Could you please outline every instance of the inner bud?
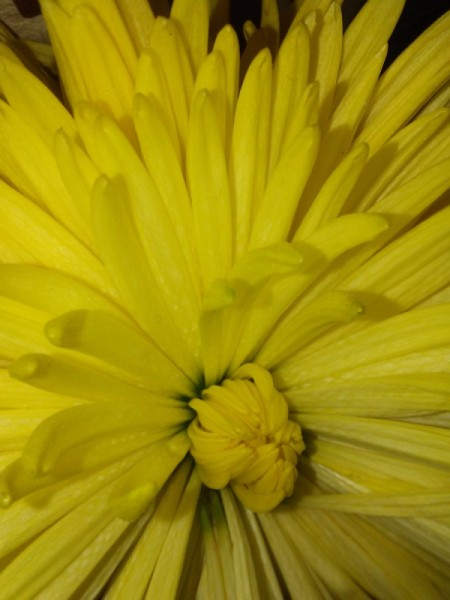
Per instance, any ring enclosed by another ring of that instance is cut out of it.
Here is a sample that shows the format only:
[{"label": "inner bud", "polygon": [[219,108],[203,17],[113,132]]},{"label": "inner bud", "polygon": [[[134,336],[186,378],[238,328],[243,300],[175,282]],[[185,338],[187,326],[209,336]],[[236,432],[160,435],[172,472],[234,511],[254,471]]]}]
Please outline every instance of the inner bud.
[{"label": "inner bud", "polygon": [[265,369],[253,364],[246,364],[239,368],[232,379],[228,379],[203,391],[201,399],[193,399],[189,405],[198,414],[187,429],[192,444],[191,453],[197,464],[203,483],[211,489],[220,489],[230,484],[237,496],[246,507],[256,512],[269,511],[292,494],[297,476],[297,458],[304,448],[300,426],[288,419],[288,406],[284,398],[274,387],[272,377]]}]

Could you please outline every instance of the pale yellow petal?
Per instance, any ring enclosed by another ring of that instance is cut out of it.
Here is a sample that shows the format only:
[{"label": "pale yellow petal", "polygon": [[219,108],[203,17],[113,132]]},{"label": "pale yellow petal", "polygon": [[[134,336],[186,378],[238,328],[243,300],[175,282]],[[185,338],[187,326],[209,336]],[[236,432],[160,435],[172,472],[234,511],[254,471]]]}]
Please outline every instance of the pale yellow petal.
[{"label": "pale yellow petal", "polygon": [[327,415],[303,415],[295,417],[302,423],[302,428],[306,431],[313,431],[314,435],[321,439],[336,441],[344,439],[349,443],[371,448],[376,447],[381,453],[391,453],[395,456],[408,457],[412,460],[427,461],[434,465],[447,468],[450,464],[450,431],[428,426],[378,419],[374,419],[336,415],[330,420]]},{"label": "pale yellow petal", "polygon": [[431,517],[448,516],[450,512],[450,492],[443,490],[421,492],[413,492],[406,494],[328,494],[309,496],[299,503],[299,507],[306,508],[322,509],[355,514],[401,517],[414,516]]},{"label": "pale yellow petal", "polygon": [[[274,516],[272,528],[280,527],[280,536],[286,536],[286,546],[291,542],[298,554],[303,544],[296,541],[300,536],[294,534],[301,526],[315,540],[323,540],[320,550],[341,572],[341,576],[348,577],[367,593],[377,597],[390,596],[399,600],[403,597],[408,597],[413,591],[421,596],[435,600],[441,599],[441,594],[436,590],[435,583],[439,582],[439,576],[435,576],[423,561],[417,559],[398,544],[391,541],[385,529],[377,527],[371,523],[353,516],[326,514],[322,511],[308,511],[303,512],[285,511]],[[308,553],[303,557],[308,567]]]},{"label": "pale yellow petal", "polygon": [[131,525],[118,519],[114,520],[102,531],[72,560],[70,564],[57,575],[35,596],[35,600],[60,600],[63,595],[73,594],[80,597],[94,597],[99,594],[110,577],[130,547],[141,533],[149,516],[145,515],[141,520]]},{"label": "pale yellow petal", "polygon": [[276,325],[273,331],[256,355],[255,360],[266,368],[272,368],[283,362],[289,355],[294,353],[334,325],[351,321],[361,315],[364,310],[363,306],[354,296],[338,291],[333,291],[318,297],[300,311],[292,313],[278,325]]},{"label": "pale yellow petal", "polygon": [[[237,597],[261,597],[265,593],[270,593],[270,598],[281,599],[281,592],[274,571],[270,568],[266,548],[261,535],[256,518],[251,511],[246,510],[244,516],[239,509],[238,502],[230,490],[224,489],[221,494],[227,526],[232,540],[239,540],[232,545],[232,555],[235,580],[235,593]],[[257,542],[258,552],[252,552],[252,542]],[[253,531],[248,527],[251,522]],[[268,561],[264,565],[264,559]]]},{"label": "pale yellow petal", "polygon": [[[95,493],[102,490],[122,473],[127,471],[139,458],[139,453],[88,475],[84,474],[73,477],[46,489],[35,492],[28,497],[13,504],[7,510],[0,513],[0,556],[6,556],[15,549],[20,547],[70,512]],[[108,489],[102,494],[109,495]]]},{"label": "pale yellow petal", "polygon": [[[196,470],[194,469],[180,498],[180,502],[178,506],[160,554],[145,597],[150,600],[160,593],[167,597],[175,597],[177,591],[179,579],[184,567],[185,556],[188,549],[189,536],[196,513],[197,505],[201,488],[201,482]],[[167,577],[169,569],[172,575]]]},{"label": "pale yellow petal", "polygon": [[423,372],[401,375],[387,375],[376,377],[361,377],[357,379],[339,379],[330,382],[326,381],[311,385],[306,384],[286,390],[284,393],[294,411],[312,413],[343,414],[369,417],[392,418],[405,418],[445,412],[450,410],[450,375],[442,373]]},{"label": "pale yellow petal", "polygon": [[319,600],[324,597],[326,590],[324,584],[317,578],[311,572],[297,548],[293,545],[283,530],[278,526],[271,513],[265,513],[258,516],[264,534],[271,548],[275,549],[277,560],[275,558],[275,563],[281,572],[284,584],[288,591],[289,595],[294,597],[300,593],[313,600]]},{"label": "pale yellow petal", "polygon": [[98,311],[77,310],[67,313],[47,323],[45,329],[48,340],[54,345],[92,356],[113,365],[126,372],[134,375],[134,379],[137,385],[143,386],[156,393],[169,396],[190,395],[193,390],[193,384],[151,341],[125,321],[114,317],[106,312]]},{"label": "pale yellow petal", "polygon": [[181,430],[167,439],[162,438],[146,448],[141,459],[132,467],[128,473],[119,480],[115,486],[111,495],[111,507],[115,514],[127,521],[134,521],[145,512],[185,457],[189,449],[190,442],[185,430]]},{"label": "pale yellow petal", "polygon": [[[113,582],[107,593],[106,598],[113,600],[139,595],[143,597],[151,580],[166,540],[178,510],[182,509],[183,494],[190,474],[191,468],[189,461],[185,461],[170,479],[167,485],[158,497],[153,515],[144,532],[133,549],[129,559],[124,565],[117,579]],[[171,568],[173,580],[175,580],[176,572]],[[164,575],[167,579],[167,570]]]},{"label": "pale yellow petal", "polygon": [[279,527],[282,535],[286,537],[289,546],[293,545],[309,569],[324,585],[323,596],[326,597],[330,590],[339,597],[349,597],[362,600],[367,597],[353,578],[335,559],[333,553],[328,551],[328,547],[324,549],[321,543],[321,537],[312,529],[308,516],[309,511],[306,512],[295,520],[295,521],[287,515],[281,514],[274,516],[273,527]]},{"label": "pale yellow petal", "polygon": [[148,402],[152,396],[150,392],[117,377],[117,372],[113,376],[105,366],[102,370],[93,361],[79,360],[60,354],[51,355],[34,353],[36,354],[24,354],[11,365],[10,370],[11,376],[30,385],[59,394],[77,397],[88,400],[123,400]]},{"label": "pale yellow petal", "polygon": [[[352,292],[364,302],[366,292],[369,297],[375,293],[383,311],[383,303],[393,303],[392,309],[401,310],[408,309],[439,290],[449,283],[450,247],[450,207],[437,213],[388,245],[342,282],[342,288]],[[421,248],[420,254],[416,249]],[[370,302],[365,302],[368,307]]]},{"label": "pale yellow petal", "polygon": [[313,345],[279,367],[278,374],[283,381],[292,383],[320,378],[326,379],[341,372],[350,377],[353,370],[384,361],[393,360],[429,350],[439,353],[449,344],[450,338],[449,305],[442,305],[411,311],[374,323],[355,333],[328,345],[319,340],[319,351],[315,353]]},{"label": "pale yellow petal", "polygon": [[[6,592],[5,599],[14,599],[18,597],[29,598],[34,597],[60,573],[112,522],[113,516],[106,510],[108,494],[111,486],[106,484],[95,496],[81,504],[31,542],[0,574],[0,583]],[[120,527],[124,527],[123,522]]]},{"label": "pale yellow petal", "polygon": [[[110,530],[117,530],[123,521],[115,520],[105,531],[107,535],[101,535],[79,555],[75,569],[72,570],[70,566],[55,579],[55,583],[50,589],[55,591],[55,600],[61,600],[61,589],[65,589],[68,580],[75,587],[74,595],[79,597],[94,598],[104,592],[105,588],[114,577],[117,571],[142,534],[151,514],[150,510],[136,522],[126,525],[122,534],[112,546],[109,537]],[[50,593],[49,587],[44,592],[44,597],[39,600],[45,600],[45,594]],[[72,577],[75,570],[77,577]]]}]

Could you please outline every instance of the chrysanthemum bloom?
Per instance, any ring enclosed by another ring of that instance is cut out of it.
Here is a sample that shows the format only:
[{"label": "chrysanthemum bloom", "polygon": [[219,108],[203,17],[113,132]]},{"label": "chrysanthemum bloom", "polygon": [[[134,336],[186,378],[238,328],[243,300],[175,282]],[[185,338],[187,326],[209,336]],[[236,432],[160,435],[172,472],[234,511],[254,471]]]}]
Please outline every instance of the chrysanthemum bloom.
[{"label": "chrysanthemum bloom", "polygon": [[437,21],[380,77],[388,39],[402,8],[403,0],[370,0],[343,35],[339,1],[303,0],[280,21],[275,2],[264,2],[261,28],[246,24],[247,47],[241,59],[235,32],[226,23],[225,1],[175,0],[169,19],[159,1],[153,13],[145,0],[41,0],[62,83],[62,93],[34,56],[51,65],[51,56],[43,47],[26,46],[2,33],[0,69],[0,264],[1,437],[0,594],[3,599],[138,598],[446,598],[450,589],[450,385],[449,224],[450,145],[449,140],[450,14]]}]

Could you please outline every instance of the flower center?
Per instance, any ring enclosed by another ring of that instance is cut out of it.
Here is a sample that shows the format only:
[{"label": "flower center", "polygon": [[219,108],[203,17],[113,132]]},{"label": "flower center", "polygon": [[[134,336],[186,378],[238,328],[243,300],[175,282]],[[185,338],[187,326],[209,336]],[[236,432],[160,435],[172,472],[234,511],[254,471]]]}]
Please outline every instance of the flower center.
[{"label": "flower center", "polygon": [[304,448],[300,426],[288,419],[288,406],[284,398],[274,387],[272,378],[268,371],[254,364],[246,364],[239,368],[231,379],[227,379],[219,385],[213,385],[202,392],[202,398],[193,399],[189,405],[198,414],[187,429],[192,444],[191,453],[197,464],[203,484],[214,489],[220,489],[230,484],[237,496],[246,507],[256,512],[269,511],[292,494],[297,476],[297,458]]}]

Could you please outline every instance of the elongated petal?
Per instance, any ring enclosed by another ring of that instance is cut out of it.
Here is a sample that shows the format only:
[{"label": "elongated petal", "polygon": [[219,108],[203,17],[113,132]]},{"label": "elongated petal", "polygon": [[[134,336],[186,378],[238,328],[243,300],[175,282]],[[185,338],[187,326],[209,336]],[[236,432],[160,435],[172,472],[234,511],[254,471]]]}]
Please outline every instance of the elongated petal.
[{"label": "elongated petal", "polygon": [[[194,98],[191,112],[189,144],[187,148],[187,167],[189,188],[192,201],[195,234],[198,241],[198,254],[205,288],[209,286],[212,280],[226,276],[231,266],[232,258],[232,238],[230,193],[226,169],[225,152],[217,119],[210,93],[202,89]],[[204,223],[208,223],[206,229]]]},{"label": "elongated petal", "polygon": [[282,150],[282,143],[290,122],[293,118],[293,114],[306,88],[309,74],[309,41],[307,31],[303,24],[299,23],[290,29],[283,42],[274,65],[273,78],[273,110],[270,152],[270,171],[274,167]]},{"label": "elongated petal", "polygon": [[135,229],[129,210],[111,183],[105,179],[100,179],[94,189],[93,208],[93,219],[104,261],[111,270],[112,277],[125,302],[132,310],[137,320],[143,328],[168,356],[173,358],[175,362],[182,369],[192,373],[192,357],[183,350],[183,343],[179,332],[174,325],[167,304],[157,292],[157,285],[148,266],[147,259]]},{"label": "elongated petal", "polygon": [[189,395],[192,391],[192,384],[179,370],[151,341],[147,339],[138,331],[125,321],[114,317],[105,312],[80,310],[67,313],[47,323],[45,330],[47,337],[51,343],[57,346],[74,350],[100,359],[136,376],[136,382],[155,392],[169,395]]},{"label": "elongated petal", "polygon": [[327,363],[326,372],[328,376],[347,370],[347,375],[360,366],[375,363],[384,359],[386,360],[413,353],[446,346],[449,342],[450,331],[448,324],[449,306],[443,305],[404,313],[382,321],[364,329],[343,340],[336,341],[327,348],[322,348],[320,352],[311,352],[308,358],[303,356],[301,360],[287,361],[280,369],[280,375],[293,383],[302,380],[314,379],[320,371],[323,377],[323,361],[329,361],[329,354],[333,355],[333,360]]},{"label": "elongated petal", "polygon": [[249,250],[281,241],[287,238],[292,224],[293,217],[297,209],[298,203],[317,156],[319,144],[319,127],[307,127],[297,137],[284,152],[269,178],[265,192],[255,211],[254,220],[252,224],[249,245]]},{"label": "elongated petal", "polygon": [[[265,187],[269,142],[270,93],[271,68],[270,53],[266,50],[261,52],[257,59],[253,61],[244,81],[237,105],[233,133],[230,161],[230,184],[233,202],[234,224],[236,231],[236,250],[237,256],[241,256],[247,246],[254,211]],[[258,102],[259,110],[257,114],[252,108]]]},{"label": "elongated petal", "polygon": [[[388,70],[381,80],[371,108],[363,124],[358,140],[368,142],[372,152],[379,148],[381,144],[385,141],[417,111],[427,99],[449,80],[450,74],[450,67],[446,52],[450,39],[449,29],[450,17],[448,12],[414,42],[410,47]],[[384,108],[390,104],[389,118],[385,117]]]},{"label": "elongated petal", "polygon": [[19,256],[24,256],[19,262],[40,265],[58,270],[79,278],[96,288],[110,295],[115,296],[103,266],[94,255],[54,219],[4,182],[0,181],[0,191],[2,195],[0,227],[7,239],[11,239],[12,247],[17,246]]},{"label": "elongated petal", "polygon": [[140,388],[129,384],[109,374],[106,370],[102,372],[88,363],[59,356],[52,356],[44,354],[24,354],[10,366],[10,375],[23,382],[55,393],[77,397],[81,399],[106,401],[115,399],[120,400],[126,399],[147,401],[151,399],[151,393]]},{"label": "elongated petal", "polygon": [[171,20],[179,25],[186,42],[190,55],[194,72],[197,72],[200,65],[206,57],[208,40],[208,7],[208,0],[203,0],[197,1],[195,11],[193,11],[190,2],[186,0],[174,0],[171,10]]}]

